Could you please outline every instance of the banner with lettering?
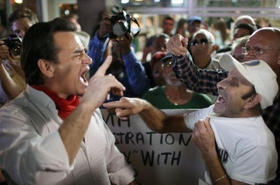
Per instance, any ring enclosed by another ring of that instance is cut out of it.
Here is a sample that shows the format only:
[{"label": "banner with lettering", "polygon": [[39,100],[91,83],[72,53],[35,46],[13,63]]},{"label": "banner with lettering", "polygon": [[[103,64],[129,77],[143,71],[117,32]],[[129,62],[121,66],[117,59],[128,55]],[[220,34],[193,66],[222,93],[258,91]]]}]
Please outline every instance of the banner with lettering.
[{"label": "banner with lettering", "polygon": [[[199,151],[191,141],[191,133],[167,133],[165,134],[157,133],[149,129],[138,115],[131,116],[125,121],[119,119],[113,114],[108,113],[108,111],[103,109],[102,113],[105,121],[112,131],[116,139],[116,144],[121,152],[124,154],[129,163],[131,163],[137,173],[137,182],[142,185],[197,185],[200,177],[203,179],[205,168],[203,160]],[[162,110],[169,114],[178,114],[188,111],[186,110],[173,110]]]}]

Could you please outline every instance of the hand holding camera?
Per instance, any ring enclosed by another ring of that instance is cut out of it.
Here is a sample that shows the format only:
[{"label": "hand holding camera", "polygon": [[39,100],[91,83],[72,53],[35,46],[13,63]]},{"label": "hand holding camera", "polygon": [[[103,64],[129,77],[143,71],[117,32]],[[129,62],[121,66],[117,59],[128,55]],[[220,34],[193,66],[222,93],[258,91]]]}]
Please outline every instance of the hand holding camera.
[{"label": "hand holding camera", "polygon": [[0,60],[2,61],[6,59],[9,59],[10,58],[9,49],[5,44],[3,40],[1,40],[0,43]]},{"label": "hand holding camera", "polygon": [[126,35],[122,36],[116,38],[116,42],[117,42],[120,49],[121,55],[124,55],[130,52],[131,48],[132,39],[133,39],[131,35],[128,32]]},{"label": "hand holding camera", "polygon": [[[123,8],[118,6],[114,6],[111,10],[113,14],[110,18],[108,16],[104,16],[100,24],[99,35],[100,38],[108,37],[112,39],[119,37],[125,36],[127,34],[131,34],[133,38],[134,37],[138,35],[140,31],[140,27],[139,24],[135,18],[134,18],[126,12]],[[133,29],[132,27],[132,23],[134,23],[137,28],[138,29]]]},{"label": "hand holding camera", "polygon": [[112,24],[110,20],[109,16],[105,16],[100,23],[100,27],[98,33],[99,38],[103,38],[108,37],[109,33],[112,33]]},{"label": "hand holding camera", "polygon": [[18,36],[14,34],[10,34],[8,37],[0,41],[0,59],[7,59],[13,62],[18,61],[19,61],[22,44],[22,39]]}]

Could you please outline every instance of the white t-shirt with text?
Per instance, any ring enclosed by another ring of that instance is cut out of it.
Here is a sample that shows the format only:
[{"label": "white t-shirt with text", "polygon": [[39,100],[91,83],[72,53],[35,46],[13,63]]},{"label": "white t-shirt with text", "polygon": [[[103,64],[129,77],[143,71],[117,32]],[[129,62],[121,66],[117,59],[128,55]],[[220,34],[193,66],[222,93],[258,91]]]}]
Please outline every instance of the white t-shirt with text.
[{"label": "white t-shirt with text", "polygon": [[188,128],[193,129],[196,122],[201,119],[205,119],[206,117],[210,117],[210,124],[215,136],[217,147],[217,151],[223,166],[228,176],[232,179],[249,184],[266,183],[276,177],[277,161],[277,154],[275,146],[275,140],[273,135],[264,122],[261,116],[245,118],[237,118],[217,117],[213,111],[213,106],[186,114],[184,116],[185,123]]}]

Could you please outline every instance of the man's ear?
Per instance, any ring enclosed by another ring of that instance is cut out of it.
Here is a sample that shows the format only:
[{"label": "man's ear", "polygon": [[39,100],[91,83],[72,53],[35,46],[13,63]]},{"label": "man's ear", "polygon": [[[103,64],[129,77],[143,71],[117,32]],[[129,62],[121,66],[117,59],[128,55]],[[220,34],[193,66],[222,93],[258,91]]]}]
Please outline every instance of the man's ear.
[{"label": "man's ear", "polygon": [[246,101],[246,102],[244,106],[245,109],[250,109],[254,107],[261,102],[261,95],[257,94],[256,95],[251,97],[244,101]]},{"label": "man's ear", "polygon": [[54,75],[54,70],[53,63],[48,61],[44,59],[39,59],[37,63],[38,67],[43,75],[47,78],[52,78]]}]

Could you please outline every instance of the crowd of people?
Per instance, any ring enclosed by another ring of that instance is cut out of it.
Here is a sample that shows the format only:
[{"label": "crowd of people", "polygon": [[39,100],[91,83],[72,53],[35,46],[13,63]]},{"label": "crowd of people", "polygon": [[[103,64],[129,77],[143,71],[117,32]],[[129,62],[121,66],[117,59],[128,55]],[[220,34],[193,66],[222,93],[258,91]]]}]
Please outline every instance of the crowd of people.
[{"label": "crowd of people", "polygon": [[[38,22],[37,15],[27,8],[16,9],[10,16],[9,23],[11,32],[6,38],[14,34],[19,41],[20,54],[15,54],[5,40],[0,40],[0,158],[1,180],[3,184],[66,184],[131,185],[138,184],[135,178],[136,173],[115,144],[114,136],[103,120],[100,108],[105,108],[115,112],[120,119],[125,119],[132,114],[139,114],[149,128],[161,133],[170,132],[192,133],[192,140],[200,151],[207,168],[205,183],[216,185],[266,184],[275,185],[280,184],[280,166],[279,162],[280,144],[280,102],[279,97],[280,71],[280,29],[273,27],[259,27],[251,16],[241,15],[234,22],[232,32],[227,29],[224,21],[220,20],[211,26],[205,25],[201,17],[195,16],[177,21],[168,16],[163,19],[162,32],[147,39],[142,58],[137,58],[132,46],[133,36],[128,32],[114,38],[110,36],[113,31],[113,26],[109,16],[105,12],[92,38],[80,28],[77,15],[64,16],[47,22]],[[159,109],[199,109],[195,112],[169,116]]]}]

